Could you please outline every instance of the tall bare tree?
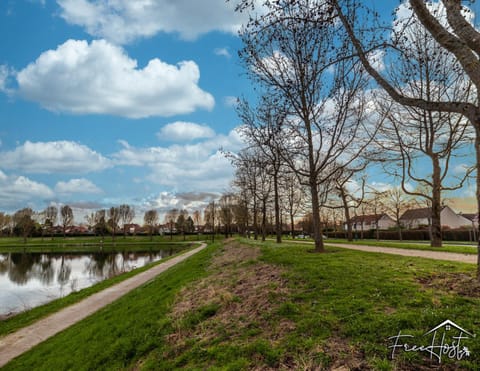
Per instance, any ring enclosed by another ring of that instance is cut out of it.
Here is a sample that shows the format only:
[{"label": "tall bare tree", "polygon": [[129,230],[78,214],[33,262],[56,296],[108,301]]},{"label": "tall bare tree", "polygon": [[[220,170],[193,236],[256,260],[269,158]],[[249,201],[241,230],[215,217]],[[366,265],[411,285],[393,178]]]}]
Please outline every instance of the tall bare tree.
[{"label": "tall bare tree", "polygon": [[[480,45],[478,41],[480,37],[480,33],[470,21],[469,14],[460,0],[442,0],[443,11],[439,12],[431,3],[423,0],[409,0],[408,3],[412,10],[414,16],[428,32],[437,43],[439,48],[447,51],[453,58],[455,63],[450,66],[465,75],[474,88],[476,95],[467,99],[454,100],[447,97],[441,99],[409,95],[397,88],[392,82],[369,58],[369,54],[376,46],[368,39],[364,39],[366,25],[356,22],[355,7],[359,2],[351,1],[330,0],[330,4],[335,11],[349,36],[358,57],[367,72],[373,77],[380,87],[386,91],[395,102],[404,106],[415,107],[428,111],[457,113],[463,115],[469,122],[475,130],[476,176],[477,187],[476,191],[477,205],[477,214],[480,209],[480,103],[478,95],[480,84]],[[477,279],[480,280],[480,239],[477,248]],[[379,43],[383,48],[392,44],[387,41]],[[446,17],[441,17],[442,13]]]},{"label": "tall bare tree", "polygon": [[126,226],[131,223],[135,216],[135,211],[134,207],[126,204],[123,204],[119,206],[120,221],[122,221],[124,238],[126,238],[127,231],[126,230]]},{"label": "tall bare tree", "polygon": [[53,227],[54,229],[56,222],[57,224],[58,213],[58,209],[56,206],[50,205],[52,206],[48,206],[45,210],[46,222],[48,225],[51,235],[52,240],[53,238]]},{"label": "tall bare tree", "polygon": [[275,219],[275,226],[276,242],[281,244],[282,236],[282,226],[280,218],[280,178],[282,165],[284,165],[282,154],[283,147],[282,143],[285,139],[282,129],[282,125],[287,111],[278,108],[278,101],[268,95],[262,97],[257,108],[253,109],[246,100],[242,100],[237,107],[237,112],[242,121],[243,127],[241,132],[248,143],[253,146],[259,149],[268,165],[272,178]]},{"label": "tall bare tree", "polygon": [[154,240],[153,239],[153,233],[156,226],[158,222],[158,214],[157,210],[153,209],[146,211],[144,215],[144,222],[146,226],[148,226],[150,238],[150,241]]},{"label": "tall bare tree", "polygon": [[74,218],[73,212],[72,208],[68,205],[65,205],[61,207],[60,212],[62,224],[63,234],[64,238],[66,238],[66,231],[68,227],[73,226]]},{"label": "tall bare tree", "polygon": [[108,224],[111,230],[112,235],[112,239],[114,242],[116,235],[116,233],[119,227],[119,222],[121,218],[120,208],[118,207],[111,207],[109,210],[109,217]]},{"label": "tall bare tree", "polygon": [[[253,81],[265,87],[266,93],[278,98],[286,110],[285,130],[290,140],[282,151],[285,160],[309,188],[314,229],[315,251],[324,252],[320,221],[319,186],[335,176],[339,168],[351,165],[368,144],[368,140],[359,141],[360,136],[373,130],[365,122],[364,101],[359,94],[365,86],[366,80],[363,72],[356,62],[346,59],[338,59],[338,52],[348,47],[338,32],[330,10],[321,5],[317,6],[317,12],[311,13],[312,7],[318,5],[318,1],[303,0],[266,2],[268,10],[264,15],[252,18],[241,34],[244,46],[239,55],[247,68]],[[313,22],[303,20],[313,16]]]}]

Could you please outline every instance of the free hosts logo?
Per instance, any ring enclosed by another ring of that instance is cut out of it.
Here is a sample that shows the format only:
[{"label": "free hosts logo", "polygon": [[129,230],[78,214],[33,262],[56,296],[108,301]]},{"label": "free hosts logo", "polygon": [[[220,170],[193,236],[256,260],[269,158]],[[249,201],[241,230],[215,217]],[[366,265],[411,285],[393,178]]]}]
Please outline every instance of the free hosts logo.
[{"label": "free hosts logo", "polygon": [[[423,352],[428,354],[431,359],[436,359],[439,364],[442,362],[442,357],[459,360],[470,356],[470,352],[467,346],[463,344],[476,336],[449,320],[446,320],[437,326],[425,333],[422,337],[423,345],[415,344],[413,335],[403,334],[399,331],[398,335],[387,338],[393,343],[387,348],[391,349],[391,358],[394,359],[395,355],[398,351],[411,352]],[[428,342],[424,341],[426,337]]]}]

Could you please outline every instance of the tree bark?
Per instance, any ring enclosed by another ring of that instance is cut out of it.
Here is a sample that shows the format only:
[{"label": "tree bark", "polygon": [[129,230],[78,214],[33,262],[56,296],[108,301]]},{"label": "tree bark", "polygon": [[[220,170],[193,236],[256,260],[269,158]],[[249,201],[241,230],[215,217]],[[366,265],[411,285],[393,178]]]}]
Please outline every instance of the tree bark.
[{"label": "tree bark", "polygon": [[441,204],[441,187],[440,170],[440,166],[438,156],[434,156],[432,159],[433,170],[432,183],[431,226],[431,247],[442,247],[442,239],[441,216],[442,207]]}]

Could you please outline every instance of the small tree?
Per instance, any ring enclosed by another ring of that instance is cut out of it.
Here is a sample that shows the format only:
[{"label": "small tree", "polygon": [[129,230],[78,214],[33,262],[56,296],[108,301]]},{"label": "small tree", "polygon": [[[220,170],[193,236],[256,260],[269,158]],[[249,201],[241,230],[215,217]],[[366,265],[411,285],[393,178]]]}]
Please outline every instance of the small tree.
[{"label": "small tree", "polygon": [[13,217],[15,225],[15,228],[22,237],[25,244],[27,241],[27,239],[33,231],[35,227],[35,224],[32,218],[33,212],[32,208],[25,208],[16,212]]},{"label": "small tree", "polygon": [[151,242],[153,239],[153,235],[154,229],[158,222],[158,214],[157,210],[153,209],[146,211],[144,215],[144,222],[147,227],[148,225],[149,230],[150,240]]},{"label": "small tree", "polygon": [[125,204],[123,204],[119,206],[120,219],[122,222],[123,226],[123,230],[124,238],[126,238],[126,228],[127,224],[131,223],[135,216],[135,212],[134,208],[129,205]]},{"label": "small tree", "polygon": [[71,207],[67,205],[65,205],[61,207],[61,212],[60,210],[62,222],[63,234],[64,238],[66,238],[66,229],[71,226],[73,225],[74,220],[73,211]]},{"label": "small tree", "polygon": [[115,239],[116,232],[118,228],[118,224],[120,220],[121,216],[119,207],[111,207],[109,211],[109,217],[108,224],[111,229],[112,237],[113,242]]},{"label": "small tree", "polygon": [[46,218],[45,222],[48,226],[50,230],[51,238],[53,241],[53,227],[54,229],[56,222],[57,224],[58,212],[58,208],[55,206],[51,205],[45,209],[45,214]]}]

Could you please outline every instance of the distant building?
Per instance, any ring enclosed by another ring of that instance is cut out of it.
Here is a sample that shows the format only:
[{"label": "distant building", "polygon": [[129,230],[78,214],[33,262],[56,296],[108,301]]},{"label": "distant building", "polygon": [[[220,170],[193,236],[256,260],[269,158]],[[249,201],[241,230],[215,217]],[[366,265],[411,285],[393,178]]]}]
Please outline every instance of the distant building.
[{"label": "distant building", "polygon": [[[354,216],[351,220],[352,227],[353,231],[359,231],[364,230],[364,231],[372,229],[387,229],[395,227],[396,223],[391,217],[386,214],[378,214],[376,215],[366,215]],[[347,229],[347,225],[345,223],[345,229]]]},{"label": "distant building", "polygon": [[[431,208],[420,208],[418,209],[414,209],[408,210],[401,216],[400,221],[401,225],[406,228],[410,229],[414,229],[423,226],[429,226],[431,223],[431,219],[432,213]],[[453,229],[464,227],[469,227],[473,224],[470,220],[463,216],[455,213],[449,206],[444,206],[441,211],[440,218],[442,227],[447,227]]]}]

